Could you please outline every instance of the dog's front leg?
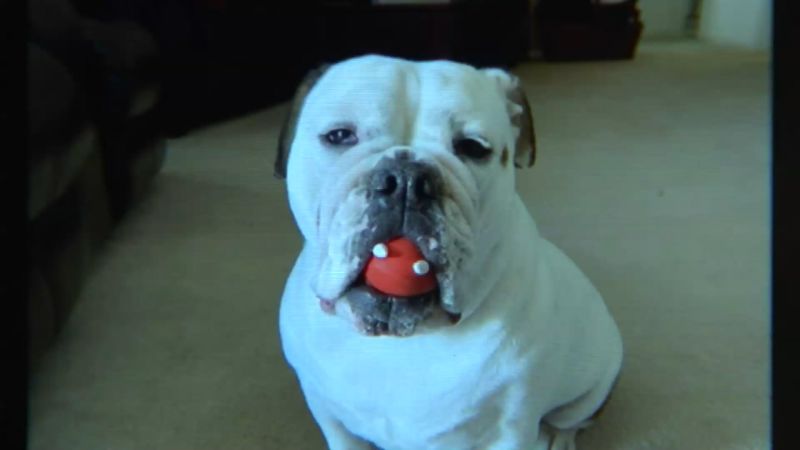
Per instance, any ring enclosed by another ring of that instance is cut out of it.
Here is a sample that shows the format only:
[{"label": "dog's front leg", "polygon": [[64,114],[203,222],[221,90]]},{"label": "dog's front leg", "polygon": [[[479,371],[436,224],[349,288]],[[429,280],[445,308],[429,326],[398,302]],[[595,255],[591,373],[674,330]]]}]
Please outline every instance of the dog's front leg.
[{"label": "dog's front leg", "polygon": [[513,446],[504,446],[498,448],[511,448],[523,450],[577,450],[575,440],[578,429],[562,430],[557,429],[544,425],[538,429],[538,434],[532,444],[528,444]]},{"label": "dog's front leg", "polygon": [[304,392],[308,406],[314,418],[321,430],[326,441],[329,450],[375,450],[372,444],[354,435],[347,430],[338,419],[337,419],[321,404],[320,399],[313,394],[308,392]]},{"label": "dog's front leg", "polygon": [[575,430],[560,430],[534,420],[507,419],[505,424],[500,426],[501,432],[496,440],[486,447],[491,450],[576,450],[574,441],[575,435]]}]

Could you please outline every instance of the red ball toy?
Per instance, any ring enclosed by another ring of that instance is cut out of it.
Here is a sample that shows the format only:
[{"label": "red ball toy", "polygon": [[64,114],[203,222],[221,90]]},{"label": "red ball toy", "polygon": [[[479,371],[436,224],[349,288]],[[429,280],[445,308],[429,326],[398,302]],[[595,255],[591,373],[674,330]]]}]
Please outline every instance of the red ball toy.
[{"label": "red ball toy", "polygon": [[435,275],[419,250],[413,242],[405,238],[396,238],[384,244],[377,244],[373,250],[373,255],[367,263],[364,274],[366,283],[382,293],[396,297],[410,297],[425,294],[436,289],[437,283]]}]

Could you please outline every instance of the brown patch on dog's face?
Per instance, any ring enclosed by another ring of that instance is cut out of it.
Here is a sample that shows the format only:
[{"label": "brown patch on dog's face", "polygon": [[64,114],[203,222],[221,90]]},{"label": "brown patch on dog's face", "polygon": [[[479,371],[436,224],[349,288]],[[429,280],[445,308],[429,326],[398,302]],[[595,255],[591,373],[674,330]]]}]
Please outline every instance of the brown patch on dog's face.
[{"label": "brown patch on dog's face", "polygon": [[504,148],[501,154],[500,162],[501,162],[502,167],[506,167],[508,162],[509,152],[507,148]]},{"label": "brown patch on dog's face", "polygon": [[307,73],[297,89],[280,132],[277,151],[274,166],[274,173],[277,178],[286,178],[286,174],[289,151],[293,140],[298,119],[306,97],[316,83],[322,77],[329,67],[328,63],[323,65]]},{"label": "brown patch on dog's face", "polygon": [[508,94],[510,100],[522,108],[522,112],[511,120],[519,129],[519,133],[516,144],[516,151],[514,156],[515,162],[515,166],[520,168],[533,166],[536,156],[536,142],[532,115],[530,106],[525,92],[521,84],[517,81],[516,85]]}]

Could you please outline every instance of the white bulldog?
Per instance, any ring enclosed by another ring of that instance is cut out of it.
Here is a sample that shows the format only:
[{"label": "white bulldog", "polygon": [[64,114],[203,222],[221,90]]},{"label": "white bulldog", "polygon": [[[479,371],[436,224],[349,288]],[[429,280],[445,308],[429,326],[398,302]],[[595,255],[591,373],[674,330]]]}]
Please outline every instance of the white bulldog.
[{"label": "white bulldog", "polygon": [[[282,135],[275,173],[287,177],[289,204],[306,243],[287,282],[280,309],[280,331],[285,357],[296,372],[308,405],[331,450],[383,449],[392,450],[574,449],[576,431],[587,426],[604,404],[618,376],[622,360],[621,336],[598,291],[567,256],[538,234],[537,227],[515,190],[515,167],[532,165],[535,154],[533,126],[527,101],[517,79],[500,69],[479,69],[447,61],[417,62],[372,55],[347,60],[311,74],[301,86]],[[439,282],[435,292],[403,298],[385,294],[366,285],[363,273],[374,246],[398,236],[415,242]]]}]

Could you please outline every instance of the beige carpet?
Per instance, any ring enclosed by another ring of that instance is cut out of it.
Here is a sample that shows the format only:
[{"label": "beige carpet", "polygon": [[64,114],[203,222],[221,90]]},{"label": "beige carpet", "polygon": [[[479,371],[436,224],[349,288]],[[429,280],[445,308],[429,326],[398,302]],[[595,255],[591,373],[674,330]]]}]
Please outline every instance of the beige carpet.
[{"label": "beige carpet", "polygon": [[[544,234],[572,256],[603,293],[622,330],[627,353],[620,384],[603,418],[579,439],[579,449],[751,450],[768,448],[768,422],[769,56],[684,42],[644,45],[633,62],[530,64],[517,68],[529,91],[540,145],[538,164],[520,175],[520,190]],[[276,313],[283,284],[301,244],[287,208],[283,182],[271,178],[275,142],[284,106],[199,131],[170,143],[168,161],[147,198],[116,232],[59,341],[32,381],[30,448],[40,450],[324,449],[324,445],[279,348]]]}]

